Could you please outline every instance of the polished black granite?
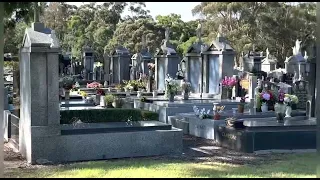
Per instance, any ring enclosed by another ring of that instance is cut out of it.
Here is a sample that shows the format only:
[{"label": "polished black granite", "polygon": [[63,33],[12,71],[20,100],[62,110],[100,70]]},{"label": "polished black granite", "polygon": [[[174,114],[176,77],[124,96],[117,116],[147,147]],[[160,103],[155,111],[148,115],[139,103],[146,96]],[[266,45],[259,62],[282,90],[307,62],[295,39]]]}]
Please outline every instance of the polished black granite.
[{"label": "polished black granite", "polygon": [[167,124],[156,121],[132,121],[130,122],[120,122],[98,123],[85,123],[69,124],[65,124],[61,125],[61,135],[66,135],[85,134],[106,133],[127,132],[140,131],[144,131],[165,130],[171,130],[172,126]]}]

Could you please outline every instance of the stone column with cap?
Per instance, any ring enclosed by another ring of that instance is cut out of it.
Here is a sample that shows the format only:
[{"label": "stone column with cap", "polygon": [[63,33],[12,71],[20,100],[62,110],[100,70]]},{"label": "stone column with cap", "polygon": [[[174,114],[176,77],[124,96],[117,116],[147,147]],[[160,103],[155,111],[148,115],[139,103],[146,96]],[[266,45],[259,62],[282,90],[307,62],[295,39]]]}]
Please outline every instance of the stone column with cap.
[{"label": "stone column with cap", "polygon": [[59,96],[59,55],[60,49],[59,42],[55,35],[55,32],[50,29],[45,28],[44,24],[36,21],[31,28],[26,29],[23,41],[23,45],[20,51],[20,80],[21,84],[20,91],[20,110],[19,133],[19,150],[22,155],[25,156],[29,163],[34,163],[40,159],[53,160],[59,156],[51,153],[58,152],[59,145],[57,136],[60,135],[60,119]]}]

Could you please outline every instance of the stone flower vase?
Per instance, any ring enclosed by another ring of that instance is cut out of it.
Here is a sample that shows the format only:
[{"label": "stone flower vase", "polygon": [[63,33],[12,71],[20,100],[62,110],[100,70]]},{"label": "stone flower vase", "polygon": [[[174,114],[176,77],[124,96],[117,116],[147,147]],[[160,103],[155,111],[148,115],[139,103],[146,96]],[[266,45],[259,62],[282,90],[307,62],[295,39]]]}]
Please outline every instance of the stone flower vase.
[{"label": "stone flower vase", "polygon": [[239,105],[238,103],[238,113],[244,113],[244,108],[245,104],[244,103],[240,103]]},{"label": "stone flower vase", "polygon": [[214,113],[213,119],[216,120],[220,120],[220,116],[221,117],[219,113],[215,112],[217,113]]},{"label": "stone flower vase", "polygon": [[174,95],[175,97],[174,93],[169,93],[168,95],[169,99],[168,97],[169,101],[170,102],[174,102]]},{"label": "stone flower vase", "polygon": [[106,106],[105,97],[106,96],[101,96],[100,99],[100,106],[105,107]]},{"label": "stone flower vase", "polygon": [[283,123],[284,121],[284,114],[282,113],[276,113],[276,118],[278,123]]},{"label": "stone flower vase", "polygon": [[261,107],[261,111],[264,112],[268,112],[268,107],[267,103],[262,103]]},{"label": "stone flower vase", "polygon": [[278,123],[283,123],[284,121],[284,120],[285,113],[286,107],[287,106],[282,103],[276,103],[274,108],[276,113],[276,118]]},{"label": "stone flower vase", "polygon": [[138,98],[142,97],[142,92],[141,91],[137,91],[137,96]]},{"label": "stone flower vase", "polygon": [[95,104],[100,104],[100,101],[101,95],[96,94],[95,98],[96,96],[95,100]]},{"label": "stone flower vase", "polygon": [[188,100],[189,98],[189,91],[187,89],[183,91],[183,100]]},{"label": "stone flower vase", "polygon": [[292,109],[292,107],[288,105],[286,106],[285,117],[291,117]]},{"label": "stone flower vase", "polygon": [[66,89],[64,89],[65,100],[70,100],[70,90]]},{"label": "stone flower vase", "polygon": [[121,99],[116,99],[112,102],[112,106],[115,108],[121,108],[122,106],[122,104]]},{"label": "stone flower vase", "polygon": [[232,89],[227,88],[227,99],[232,99]]},{"label": "stone flower vase", "polygon": [[157,90],[155,90],[152,92],[154,99],[156,97],[158,93],[157,94]]}]

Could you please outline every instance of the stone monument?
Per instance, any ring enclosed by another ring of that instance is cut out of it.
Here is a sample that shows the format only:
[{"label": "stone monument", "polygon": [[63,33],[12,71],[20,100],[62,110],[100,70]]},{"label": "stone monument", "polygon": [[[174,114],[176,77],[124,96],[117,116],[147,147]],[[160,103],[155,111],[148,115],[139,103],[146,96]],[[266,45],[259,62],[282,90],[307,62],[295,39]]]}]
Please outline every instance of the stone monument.
[{"label": "stone monument", "polygon": [[217,37],[210,45],[202,49],[202,58],[203,78],[201,87],[202,91],[202,97],[214,97],[219,99],[226,94],[222,91],[222,87],[220,84],[222,79],[226,76],[231,77],[233,76],[234,59],[236,53],[229,43],[226,38],[222,36],[220,31]]},{"label": "stone monument", "polygon": [[188,49],[186,54],[184,58],[186,69],[185,78],[186,79],[190,82],[191,86],[191,92],[196,94],[196,95],[200,96],[203,91],[203,79],[205,69],[203,69],[203,60],[202,51],[207,48],[208,48],[201,40],[202,27],[201,23],[199,23],[196,34],[197,34],[198,41],[190,46]]},{"label": "stone monument", "polygon": [[31,28],[27,28],[23,40],[22,47],[20,50],[20,80],[21,84],[20,91],[20,110],[19,133],[19,149],[21,154],[26,158],[29,163],[34,163],[39,159],[46,159],[50,160],[52,158],[52,151],[58,151],[58,145],[55,143],[48,143],[50,138],[61,134],[60,127],[59,90],[59,75],[58,71],[59,65],[59,55],[60,50],[58,40],[55,36],[55,32],[50,29],[44,27],[44,24],[39,22],[37,18]]},{"label": "stone monument", "polygon": [[165,78],[168,73],[171,77],[175,77],[177,68],[178,68],[178,64],[180,63],[180,58],[177,54],[173,47],[169,42],[170,30],[169,28],[166,28],[165,34],[165,38],[162,42],[161,49],[162,50],[158,49],[154,57],[155,61],[155,74],[156,88],[160,91],[164,91],[165,89]]},{"label": "stone monument", "polygon": [[84,68],[86,69],[86,73],[85,76],[87,80],[93,80],[94,66],[94,53],[92,48],[88,46],[84,46],[83,49],[83,58]]},{"label": "stone monument", "polygon": [[308,58],[307,54],[304,58],[301,53],[301,41],[297,40],[296,39],[295,45],[296,46],[292,47],[292,51],[293,55],[288,58],[286,58],[285,63],[285,69],[287,73],[292,74],[296,74],[296,79],[299,80],[303,79],[305,76],[305,72],[306,74],[308,63],[306,58],[305,60],[305,57]]},{"label": "stone monument", "polygon": [[272,56],[271,56],[269,51],[267,47],[266,52],[266,56],[263,60],[262,58],[261,65],[261,71],[267,72],[267,73],[276,69],[277,59]]},{"label": "stone monument", "polygon": [[121,46],[119,46],[111,53],[110,70],[111,68],[110,74],[111,72],[111,83],[113,84],[117,84],[122,83],[122,80],[130,80],[130,55],[129,51],[125,48]]}]

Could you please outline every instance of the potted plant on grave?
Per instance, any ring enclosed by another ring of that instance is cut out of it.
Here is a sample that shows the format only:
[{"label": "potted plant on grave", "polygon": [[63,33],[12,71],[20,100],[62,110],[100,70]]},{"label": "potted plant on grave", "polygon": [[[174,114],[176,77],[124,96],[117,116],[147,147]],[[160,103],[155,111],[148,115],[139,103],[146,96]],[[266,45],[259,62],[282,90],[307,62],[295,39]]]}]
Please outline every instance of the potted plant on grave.
[{"label": "potted plant on grave", "polygon": [[116,95],[113,99],[112,106],[115,108],[121,108],[123,104],[123,100],[119,97],[116,97]]},{"label": "potted plant on grave", "polygon": [[123,90],[123,85],[121,84],[117,84],[115,88],[117,89],[117,92],[122,92]]},{"label": "potted plant on grave", "polygon": [[286,105],[285,117],[291,117],[292,109],[293,104],[297,104],[298,102],[298,97],[295,95],[285,94],[284,97],[284,102]]},{"label": "potted plant on grave", "polygon": [[227,75],[222,81],[221,83],[224,89],[225,88],[227,92],[227,97],[228,99],[232,99],[232,91],[233,87],[237,84],[237,82],[236,78],[231,77],[227,77]]},{"label": "potted plant on grave", "polygon": [[73,85],[74,81],[72,77],[68,76],[64,76],[66,77],[60,78],[59,83],[59,85],[62,89],[63,87],[65,99],[68,100],[70,99],[70,91],[73,87]]},{"label": "potted plant on grave", "polygon": [[244,113],[244,110],[246,102],[245,101],[247,97],[241,97],[240,102],[238,105],[238,113]]},{"label": "potted plant on grave", "polygon": [[114,106],[112,104],[114,100],[114,96],[110,94],[105,96],[104,95],[105,104],[107,108],[111,108]]},{"label": "potted plant on grave", "polygon": [[191,85],[188,81],[187,83],[186,80],[183,80],[182,84],[181,85],[182,92],[183,98],[183,100],[188,100],[189,98],[189,94],[191,90]]},{"label": "potted plant on grave", "polygon": [[284,100],[285,96],[282,90],[280,90],[278,96],[277,102],[274,107],[276,115],[277,121],[278,123],[282,123],[284,119],[284,115],[286,110],[286,105],[284,104]]},{"label": "potted plant on grave", "polygon": [[174,96],[176,95],[179,88],[179,84],[172,79],[174,78],[171,78],[168,74],[167,77],[165,81],[166,88],[165,89],[165,97],[168,98],[169,102],[174,102]]}]

